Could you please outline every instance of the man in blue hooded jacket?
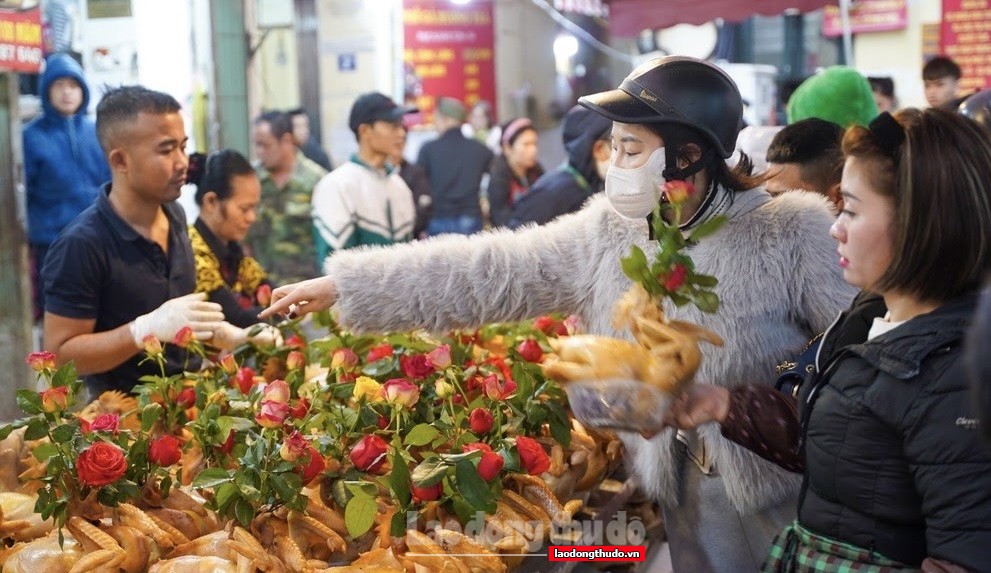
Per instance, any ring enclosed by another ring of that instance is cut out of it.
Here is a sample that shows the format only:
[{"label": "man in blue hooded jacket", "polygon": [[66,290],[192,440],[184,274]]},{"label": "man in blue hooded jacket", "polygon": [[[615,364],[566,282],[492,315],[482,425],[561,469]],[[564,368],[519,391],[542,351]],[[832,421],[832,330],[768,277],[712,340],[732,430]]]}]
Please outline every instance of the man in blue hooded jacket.
[{"label": "man in blue hooded jacket", "polygon": [[94,122],[85,116],[90,96],[80,65],[68,55],[59,53],[48,57],[38,90],[42,101],[43,113],[26,127],[23,133],[29,243],[32,249],[37,274],[35,316],[39,319],[44,307],[42,268],[50,245],[73,218],[94,202],[99,186],[111,178],[109,167],[97,140]]}]

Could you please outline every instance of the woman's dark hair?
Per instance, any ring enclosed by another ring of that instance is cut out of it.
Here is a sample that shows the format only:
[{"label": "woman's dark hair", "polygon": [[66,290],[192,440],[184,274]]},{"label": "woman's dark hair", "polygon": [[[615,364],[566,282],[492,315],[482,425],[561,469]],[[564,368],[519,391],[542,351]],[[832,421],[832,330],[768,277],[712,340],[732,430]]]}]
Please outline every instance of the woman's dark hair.
[{"label": "woman's dark hair", "polygon": [[196,184],[195,203],[201,206],[206,193],[213,191],[221,201],[228,199],[231,194],[231,179],[236,176],[254,174],[255,170],[243,155],[233,149],[224,149],[205,155],[201,153],[190,154],[187,172],[187,183]]},{"label": "woman's dark hair", "polygon": [[894,208],[893,261],[874,288],[880,291],[895,291],[915,296],[922,300],[941,303],[978,289],[991,266],[991,143],[980,126],[952,111],[935,108],[922,109],[906,108],[892,115],[882,114],[867,128],[855,126],[848,129],[843,140],[844,155],[872,163],[866,174],[874,191],[892,199]]},{"label": "woman's dark hair", "polygon": [[753,175],[753,162],[746,154],[738,150],[739,160],[731,169],[715,149],[711,139],[700,131],[684,125],[669,123],[646,123],[641,124],[662,139],[665,147],[673,146],[679,150],[678,159],[691,162],[686,145],[693,144],[703,151],[702,160],[704,164],[702,169],[709,177],[711,185],[719,185],[730,191],[744,191],[759,187],[769,178],[767,174]]},{"label": "woman's dark hair", "polygon": [[512,146],[519,136],[528,131],[537,131],[530,119],[523,117],[518,117],[502,124],[501,129],[501,144],[505,146]]}]

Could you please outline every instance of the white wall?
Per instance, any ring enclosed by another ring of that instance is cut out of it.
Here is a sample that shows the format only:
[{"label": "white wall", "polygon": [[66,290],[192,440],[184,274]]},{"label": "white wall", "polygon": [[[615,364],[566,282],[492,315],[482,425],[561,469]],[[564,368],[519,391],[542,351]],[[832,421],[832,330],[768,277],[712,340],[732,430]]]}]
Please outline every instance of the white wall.
[{"label": "white wall", "polygon": [[941,16],[941,3],[931,0],[907,0],[907,14],[908,22],[905,29],[898,31],[855,34],[853,44],[855,67],[866,75],[878,75],[889,76],[894,79],[896,95],[900,106],[926,107],[921,72],[923,64],[922,53],[922,24],[939,23]]}]

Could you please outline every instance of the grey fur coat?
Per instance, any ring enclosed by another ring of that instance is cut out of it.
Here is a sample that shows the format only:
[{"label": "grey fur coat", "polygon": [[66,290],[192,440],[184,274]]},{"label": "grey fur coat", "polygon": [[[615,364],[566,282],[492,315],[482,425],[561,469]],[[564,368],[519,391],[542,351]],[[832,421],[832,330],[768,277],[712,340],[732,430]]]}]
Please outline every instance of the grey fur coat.
[{"label": "grey fur coat", "polygon": [[[335,307],[342,323],[357,330],[378,331],[419,328],[441,331],[499,321],[520,320],[551,312],[577,313],[588,333],[627,336],[612,329],[611,308],[631,283],[619,266],[633,243],[651,253],[646,221],[630,221],[613,212],[604,196],[596,196],[581,210],[541,227],[485,233],[471,237],[444,236],[413,244],[338,252],[326,261],[326,273],[335,279],[340,297]],[[690,251],[698,271],[717,276],[721,306],[716,314],[705,314],[690,306],[668,309],[671,317],[700,324],[723,336],[726,344],[720,348],[703,345],[704,358],[697,379],[728,387],[774,381],[774,365],[797,354],[814,334],[820,333],[856,293],[842,279],[834,242],[827,234],[834,217],[827,201],[816,193],[790,192],[773,199],[761,189],[735,194],[727,225]],[[796,495],[800,479],[723,438],[716,424],[700,427],[716,468],[723,475],[729,499],[745,515]],[[679,489],[674,434],[669,429],[648,442],[636,435],[623,436],[645,489],[667,505],[678,505]]]}]

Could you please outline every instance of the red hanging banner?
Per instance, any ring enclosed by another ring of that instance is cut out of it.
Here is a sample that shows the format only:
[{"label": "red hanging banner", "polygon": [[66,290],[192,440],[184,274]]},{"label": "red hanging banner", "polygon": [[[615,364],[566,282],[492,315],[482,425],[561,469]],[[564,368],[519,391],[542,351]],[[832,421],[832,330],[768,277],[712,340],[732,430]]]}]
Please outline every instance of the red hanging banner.
[{"label": "red hanging banner", "polygon": [[448,0],[403,0],[404,37],[405,99],[407,104],[415,105],[421,109],[420,117],[425,124],[431,122],[436,99],[443,96],[457,98],[469,107],[479,100],[487,100],[495,106],[493,0],[475,0],[463,5],[457,5]]},{"label": "red hanging banner", "polygon": [[[861,0],[851,6],[849,15],[851,31],[855,33],[888,31],[905,29],[907,22],[907,13],[906,0]],[[822,11],[822,32],[825,37],[837,37],[843,35],[841,10],[838,6],[823,6]]]},{"label": "red hanging banner", "polygon": [[959,93],[966,93],[991,86],[991,11],[988,0],[943,0],[942,15],[940,34],[940,52],[951,58],[961,67],[962,73]]},{"label": "red hanging banner", "polygon": [[0,8],[0,71],[5,71],[25,73],[39,73],[43,58],[42,41],[41,10],[39,4],[35,3],[31,8]]}]

